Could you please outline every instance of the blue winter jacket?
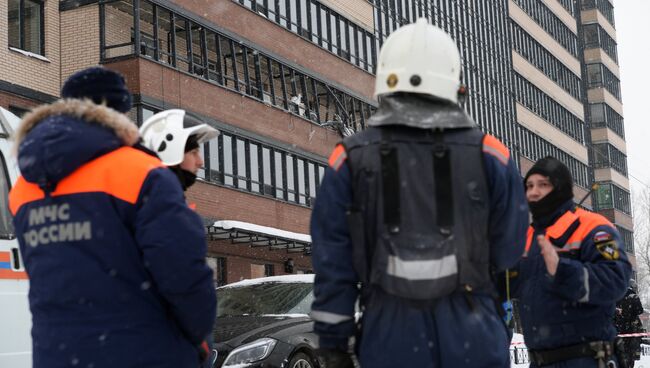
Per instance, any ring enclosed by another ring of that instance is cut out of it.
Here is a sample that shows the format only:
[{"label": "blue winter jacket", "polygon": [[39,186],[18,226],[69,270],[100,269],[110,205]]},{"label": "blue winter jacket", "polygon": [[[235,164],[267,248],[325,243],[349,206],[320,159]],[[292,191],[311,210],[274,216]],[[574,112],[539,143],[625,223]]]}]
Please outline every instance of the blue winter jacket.
[{"label": "blue winter jacket", "polygon": [[[573,201],[568,201],[549,217],[533,223],[529,229],[525,255],[516,268],[511,271],[512,297],[519,300],[519,310],[526,345],[530,349],[545,350],[592,341],[612,341],[616,335],[613,319],[616,302],[624,296],[630,278],[631,268],[620,235],[613,225],[602,216],[585,210],[577,209]],[[537,241],[537,235],[546,235],[558,250],[560,261],[555,276],[549,275]]]},{"label": "blue winter jacket", "polygon": [[[482,368],[509,367],[509,334],[495,304],[493,288],[483,290],[475,290],[469,298],[467,294],[459,292],[441,300],[431,309],[417,307],[397,298],[378,293],[371,305],[366,305],[361,322],[362,333],[356,343],[356,350],[362,367],[383,368],[408,366],[422,368]],[[346,214],[352,203],[352,189],[350,173],[342,146],[336,146],[320,188],[311,218],[313,264],[316,274],[314,290],[316,297],[311,309],[316,320],[315,327],[322,348],[346,349],[350,337],[355,334],[355,304],[359,296],[359,279],[353,265],[353,254]],[[486,136],[483,147],[483,157],[490,197],[489,237],[491,266],[496,271],[513,266],[523,253],[528,210],[521,183],[521,177],[506,148],[492,136]]]},{"label": "blue winter jacket", "polygon": [[17,140],[19,165],[22,175],[10,193],[10,203],[17,235],[30,281],[29,301],[33,319],[33,364],[34,368],[81,367],[107,368],[124,367],[197,367],[200,362],[196,348],[211,331],[216,313],[216,299],[211,270],[205,263],[206,244],[202,221],[186,204],[178,179],[154,157],[131,146],[138,141],[137,127],[125,116],[103,106],[77,100],[66,100],[39,108],[25,118],[18,132]]}]

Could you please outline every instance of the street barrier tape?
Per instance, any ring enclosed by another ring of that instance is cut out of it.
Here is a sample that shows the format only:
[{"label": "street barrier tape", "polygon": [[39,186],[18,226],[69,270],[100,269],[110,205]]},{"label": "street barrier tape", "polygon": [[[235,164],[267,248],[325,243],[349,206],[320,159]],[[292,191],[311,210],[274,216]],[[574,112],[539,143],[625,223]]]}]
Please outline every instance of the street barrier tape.
[{"label": "street barrier tape", "polygon": [[[650,333],[629,333],[627,334],[620,334],[616,336],[626,338],[629,337],[645,337],[650,336]],[[510,346],[525,345],[525,342],[521,341],[519,342],[511,342]]]}]

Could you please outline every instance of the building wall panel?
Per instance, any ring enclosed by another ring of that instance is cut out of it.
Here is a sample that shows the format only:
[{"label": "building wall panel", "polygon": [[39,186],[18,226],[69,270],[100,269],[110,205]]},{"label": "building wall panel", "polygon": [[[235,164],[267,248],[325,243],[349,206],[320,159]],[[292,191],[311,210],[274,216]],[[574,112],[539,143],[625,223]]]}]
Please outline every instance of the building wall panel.
[{"label": "building wall panel", "polygon": [[62,62],[61,57],[61,47],[59,33],[59,22],[58,1],[52,0],[46,0],[44,7],[44,36],[45,60],[34,57],[9,49],[8,44],[8,1],[0,1],[0,67],[0,79],[25,87],[52,95],[58,96],[61,83],[60,70]]}]

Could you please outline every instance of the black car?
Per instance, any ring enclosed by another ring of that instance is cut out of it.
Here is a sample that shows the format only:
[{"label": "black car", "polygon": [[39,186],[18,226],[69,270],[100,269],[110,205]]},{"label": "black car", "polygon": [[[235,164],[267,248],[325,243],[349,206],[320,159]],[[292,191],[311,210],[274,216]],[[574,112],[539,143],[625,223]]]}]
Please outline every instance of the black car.
[{"label": "black car", "polygon": [[214,333],[216,352],[216,360],[213,354],[214,367],[316,368],[320,366],[314,356],[317,338],[313,331],[313,322],[308,315],[313,299],[313,275],[289,275],[246,280],[217,288],[218,312]]}]

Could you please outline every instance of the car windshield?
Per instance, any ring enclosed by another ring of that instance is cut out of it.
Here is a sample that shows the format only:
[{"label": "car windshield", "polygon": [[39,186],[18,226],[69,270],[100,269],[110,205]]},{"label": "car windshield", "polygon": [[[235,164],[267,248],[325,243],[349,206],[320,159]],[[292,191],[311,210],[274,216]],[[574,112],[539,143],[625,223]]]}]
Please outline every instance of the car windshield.
[{"label": "car windshield", "polygon": [[310,312],[313,299],[313,283],[286,283],[268,282],[243,286],[231,287],[225,287],[217,289],[218,311],[218,317],[248,315],[306,314]]}]

